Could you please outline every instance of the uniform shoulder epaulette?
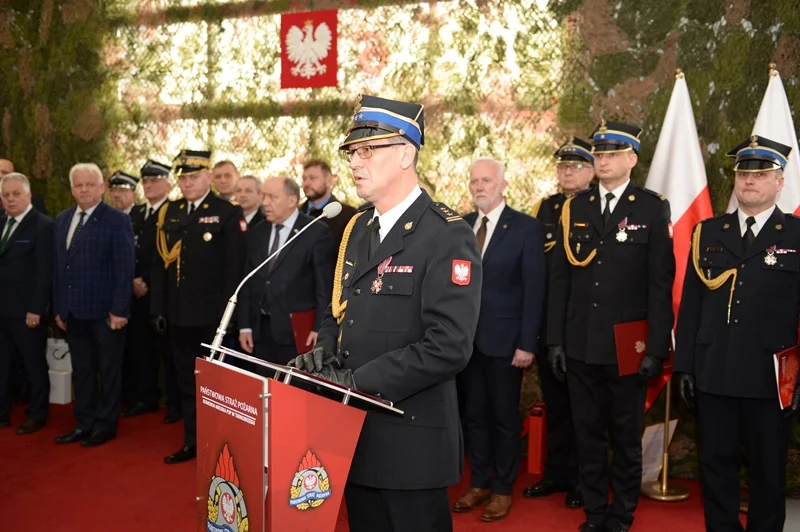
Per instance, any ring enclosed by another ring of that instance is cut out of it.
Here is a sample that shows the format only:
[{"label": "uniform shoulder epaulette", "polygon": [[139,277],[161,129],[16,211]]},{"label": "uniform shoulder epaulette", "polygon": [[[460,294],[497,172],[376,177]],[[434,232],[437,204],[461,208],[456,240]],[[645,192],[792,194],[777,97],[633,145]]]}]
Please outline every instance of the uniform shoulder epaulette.
[{"label": "uniform shoulder epaulette", "polygon": [[430,205],[432,210],[439,215],[449,223],[460,220],[463,218],[456,212],[452,210],[446,205],[440,202],[432,202]]},{"label": "uniform shoulder epaulette", "polygon": [[795,219],[800,220],[800,216],[798,216],[792,213],[784,213],[786,217],[794,218]]},{"label": "uniform shoulder epaulette", "polygon": [[235,200],[228,200],[230,204],[231,204],[235,206],[239,205],[239,203]]},{"label": "uniform shoulder epaulette", "polygon": [[365,212],[365,211],[373,208],[373,206],[371,202],[367,202],[362,205],[358,207],[357,212]]},{"label": "uniform shoulder epaulette", "polygon": [[590,186],[589,188],[581,190],[577,192],[572,196],[574,197],[579,197],[596,191],[597,186]]},{"label": "uniform shoulder epaulette", "polygon": [[657,192],[647,188],[643,187],[640,187],[642,191],[647,193],[658,198],[662,201],[666,201],[667,200],[666,196],[663,195]]}]

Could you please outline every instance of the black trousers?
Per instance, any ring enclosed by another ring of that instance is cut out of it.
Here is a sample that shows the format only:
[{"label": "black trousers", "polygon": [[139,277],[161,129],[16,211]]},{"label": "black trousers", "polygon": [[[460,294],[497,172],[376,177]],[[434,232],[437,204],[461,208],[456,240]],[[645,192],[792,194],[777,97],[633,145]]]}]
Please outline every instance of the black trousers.
[{"label": "black trousers", "polygon": [[46,359],[46,339],[47,329],[43,321],[38,327],[30,328],[26,325],[24,318],[0,318],[0,417],[7,417],[12,409],[15,374],[14,368],[19,362],[23,366],[30,393],[30,402],[26,412],[26,418],[30,420],[43,420],[47,418],[49,409],[49,394],[50,384]]},{"label": "black trousers", "polygon": [[453,528],[448,496],[447,488],[439,488],[423,490],[391,490],[366,487],[347,483],[345,489],[345,496],[350,532],[452,532]]},{"label": "black trousers", "polygon": [[[127,328],[112,330],[105,319],[91,320],[81,320],[70,317],[67,321],[66,339],[70,349],[73,372],[72,380],[75,393],[75,403],[74,412],[77,422],[77,428],[85,430],[108,431],[115,431],[121,399],[121,380],[126,332]],[[97,375],[101,376],[99,386]]]},{"label": "black trousers", "polygon": [[[169,357],[169,345],[166,339],[155,333],[150,323],[150,298],[149,294],[141,298],[134,298],[126,345],[123,375],[123,402],[130,407],[142,402],[149,408],[158,408],[159,400],[158,378],[159,374],[159,363]],[[168,408],[179,402],[174,368],[167,369],[165,363],[165,371]]]},{"label": "black trousers", "polygon": [[196,446],[196,407],[195,362],[196,358],[207,355],[209,350],[201,346],[201,343],[211,344],[216,330],[216,325],[211,325],[199,327],[185,327],[170,325],[168,329],[168,335],[172,351],[177,380],[180,393],[184,427],[184,446]]},{"label": "black trousers", "polygon": [[487,356],[474,346],[471,359],[464,371],[465,431],[467,435],[472,487],[485,489],[490,487],[495,494],[510,495],[518,473],[521,429],[519,411],[519,404],[522,370],[511,365],[512,358]]},{"label": "black trousers", "polygon": [[558,381],[550,369],[546,359],[547,348],[542,346],[537,355],[540,383],[544,401],[547,407],[546,417],[547,443],[547,455],[543,478],[561,484],[578,485],[577,453],[568,388],[566,384]]},{"label": "black trousers", "polygon": [[[590,365],[567,358],[567,381],[572,409],[580,468],[580,483],[585,503],[585,511],[588,523],[598,526],[632,525],[634,512],[638,504],[642,475],[642,439],[647,382],[637,375],[619,377],[617,365]],[[609,443],[606,433],[609,437],[613,455],[609,474],[608,451]],[[609,479],[613,490],[613,501],[609,507]]]},{"label": "black trousers", "polygon": [[[296,347],[294,344],[288,345],[280,344],[275,341],[272,333],[270,316],[262,314],[260,324],[260,336],[259,341],[254,342],[254,356],[265,361],[284,365],[297,356]],[[262,366],[257,366],[255,369],[258,374],[267,377],[272,377],[274,372]]]},{"label": "black trousers", "polygon": [[785,518],[785,476],[788,448],[790,420],[785,417],[776,399],[750,399],[721,396],[698,392],[699,439],[706,529],[716,532],[741,532],[745,530],[739,521],[741,449],[742,443],[747,454],[750,494],[746,532],[779,532],[783,530]]}]

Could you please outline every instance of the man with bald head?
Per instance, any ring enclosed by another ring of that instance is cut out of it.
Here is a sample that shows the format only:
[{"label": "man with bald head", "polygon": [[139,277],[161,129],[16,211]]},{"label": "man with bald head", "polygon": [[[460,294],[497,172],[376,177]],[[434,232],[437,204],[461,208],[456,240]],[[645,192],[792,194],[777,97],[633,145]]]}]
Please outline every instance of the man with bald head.
[{"label": "man with bald head", "polygon": [[545,266],[543,237],[539,221],[506,205],[504,194],[507,185],[503,163],[489,158],[479,158],[471,166],[469,188],[477,211],[466,216],[465,220],[474,230],[483,261],[483,278],[480,313],[471,358],[462,375],[465,398],[465,431],[469,449],[469,462],[472,473],[470,489],[452,505],[455,512],[469,512],[487,503],[480,518],[488,522],[503,519],[509,513],[512,501],[511,490],[518,471],[520,449],[518,404],[523,370],[532,364],[537,347],[545,295]]},{"label": "man with bald head", "polygon": [[[300,352],[309,351],[315,344],[319,327],[331,298],[335,257],[335,249],[330,229],[324,223],[317,223],[281,252],[245,284],[239,295],[239,308],[240,343],[244,350],[264,360],[285,365]],[[298,206],[300,191],[298,184],[288,177],[274,177],[267,180],[262,187],[265,222],[257,225],[247,235],[247,255],[245,271],[249,273],[301,229],[311,223],[312,218],[299,212]],[[312,330],[299,339],[300,346],[296,345],[290,315],[304,312],[314,316]]]}]

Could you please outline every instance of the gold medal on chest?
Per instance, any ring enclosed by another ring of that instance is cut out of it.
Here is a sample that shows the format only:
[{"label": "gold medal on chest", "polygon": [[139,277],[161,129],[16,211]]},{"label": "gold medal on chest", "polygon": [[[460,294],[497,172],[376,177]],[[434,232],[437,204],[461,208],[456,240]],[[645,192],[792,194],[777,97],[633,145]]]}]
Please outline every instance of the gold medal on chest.
[{"label": "gold medal on chest", "polygon": [[619,229],[618,233],[616,235],[616,240],[619,242],[624,242],[627,240],[627,236],[628,236],[625,230],[626,229]]},{"label": "gold medal on chest", "polygon": [[774,252],[770,251],[767,252],[769,253],[765,256],[764,260],[765,264],[769,266],[773,266],[777,264],[777,260],[774,254]]},{"label": "gold medal on chest", "polygon": [[207,232],[203,234],[203,240],[207,242],[211,241],[212,239],[212,234],[209,232]]}]

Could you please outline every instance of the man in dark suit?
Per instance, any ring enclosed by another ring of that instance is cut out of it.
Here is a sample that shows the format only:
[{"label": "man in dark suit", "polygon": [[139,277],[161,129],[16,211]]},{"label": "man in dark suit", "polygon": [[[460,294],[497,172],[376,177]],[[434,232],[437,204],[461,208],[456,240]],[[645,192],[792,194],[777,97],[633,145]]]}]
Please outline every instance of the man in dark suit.
[{"label": "man in dark suit", "polygon": [[149,159],[141,169],[141,180],[146,202],[134,208],[130,213],[136,244],[136,261],[133,285],[133,304],[127,344],[125,373],[122,382],[128,386],[128,394],[123,396],[128,407],[119,414],[123,417],[130,417],[157,410],[159,401],[158,379],[159,375],[159,362],[163,361],[167,412],[164,419],[165,423],[175,423],[181,419],[180,397],[170,348],[165,336],[159,335],[151,326],[150,319],[151,291],[151,274],[153,265],[157,257],[156,246],[157,212],[168,201],[167,196],[172,186],[169,180],[170,166]]},{"label": "man in dark suit", "polygon": [[[776,206],[776,198],[784,183],[783,172],[792,148],[757,135],[738,146],[727,155],[736,157],[734,190],[738,203],[737,211],[701,222],[696,226],[684,284],[676,334],[675,369],[682,397],[691,408],[697,407],[706,530],[744,532],[739,519],[741,446],[746,448],[750,491],[747,530],[778,532],[784,530],[786,473],[790,420],[780,408],[772,355],[798,344],[798,320],[800,313],[800,218],[784,213]],[[800,407],[800,387],[796,387],[789,414]]]},{"label": "man in dark suit", "polygon": [[[313,329],[305,338],[299,338],[309,351],[314,346],[322,319],[331,298],[335,253],[330,231],[323,223],[317,223],[281,252],[244,285],[239,295],[239,341],[245,351],[263,360],[284,365],[298,355],[291,319],[291,314],[311,311],[315,313]],[[251,271],[312,220],[298,211],[300,189],[294,181],[286,177],[276,177],[267,180],[263,186],[265,212],[267,220],[248,232],[245,273]],[[258,366],[258,372],[268,376],[263,367]]]},{"label": "man in dark suit", "polygon": [[[669,350],[673,316],[671,293],[675,271],[669,207],[666,199],[631,182],[630,174],[638,159],[640,128],[628,125],[603,121],[593,135],[595,166],[599,184],[567,200],[562,209],[561,225],[553,252],[547,322],[548,362],[559,380],[567,379],[579,457],[581,488],[585,503],[586,522],[581,526],[582,532],[608,531],[625,532],[632,526],[641,487],[643,418],[648,379],[659,375]],[[619,376],[613,325],[647,319],[648,331],[646,353],[636,375]],[[607,432],[613,451],[609,476]],[[609,506],[609,484],[613,485],[613,502]]]},{"label": "man in dark suit", "polygon": [[[7,158],[0,157],[0,178],[10,173],[15,172],[15,166],[13,162]],[[47,215],[44,199],[41,197],[36,195],[32,195],[31,203],[36,210],[41,213]],[[3,205],[0,199],[0,215],[3,211]]]},{"label": "man in dark suit", "polygon": [[218,197],[211,191],[210,152],[184,150],[175,158],[174,169],[184,199],[163,205],[158,213],[157,249],[160,257],[154,264],[151,279],[151,313],[155,329],[163,335],[168,330],[181,397],[181,403],[184,425],[184,444],[181,449],[165,458],[166,463],[173,465],[196,457],[195,358],[207,354],[200,344],[211,342],[227,301],[242,278],[247,226],[241,207]]},{"label": "man in dark suit", "polygon": [[404,417],[368,412],[355,453],[345,492],[351,532],[398,531],[452,531],[447,487],[458,482],[463,464],[463,442],[459,425],[455,378],[470,358],[479,313],[482,265],[474,233],[461,217],[441,203],[435,203],[419,188],[416,167],[419,147],[424,143],[422,105],[363,95],[354,123],[341,147],[348,158],[359,196],[372,205],[351,220],[340,248],[335,275],[332,302],[324,318],[315,349],[295,360],[296,366],[318,372],[324,378],[385,398],[404,411]]},{"label": "man in dark suit", "polygon": [[247,175],[240,177],[236,184],[235,190],[236,202],[242,207],[245,219],[248,225],[248,229],[251,229],[265,219],[262,203],[262,181],[253,175]]},{"label": "man in dark suit", "polygon": [[[55,268],[53,277],[54,311],[57,324],[65,332],[71,355],[75,393],[75,416],[78,424],[68,433],[56,438],[57,443],[72,443],[82,440],[84,446],[101,445],[115,438],[117,419],[121,396],[121,374],[127,321],[129,317],[134,267],[134,239],[129,216],[101,202],[104,188],[103,174],[96,165],[81,163],[70,169],[70,182],[77,205],[62,212],[56,217],[54,230]],[[97,375],[99,371],[102,387],[98,389]]]},{"label": "man in dark suit", "polygon": [[506,205],[503,194],[507,185],[502,163],[488,158],[475,160],[470,170],[469,188],[477,211],[466,216],[465,221],[473,227],[482,256],[483,276],[480,313],[472,355],[463,375],[465,402],[465,436],[468,442],[471,488],[452,505],[455,512],[468,512],[489,501],[481,516],[482,521],[496,521],[507,517],[512,504],[511,491],[518,472],[520,448],[520,422],[518,409],[523,368],[531,366],[536,351],[545,297],[545,261],[541,227],[538,220],[514,210]]},{"label": "man in dark suit", "polygon": [[11,394],[13,358],[19,354],[23,361],[30,392],[30,403],[26,411],[26,419],[17,429],[17,434],[27,434],[38,431],[45,425],[49,406],[49,383],[48,368],[45,356],[47,329],[43,317],[48,315],[52,288],[52,245],[53,240],[52,221],[32,208],[29,182],[26,176],[12,172],[0,178],[0,191],[6,211],[0,227],[0,307],[0,427],[10,426]]},{"label": "man in dark suit", "polygon": [[313,218],[318,217],[327,203],[339,201],[342,205],[342,211],[338,216],[322,220],[331,230],[334,242],[337,249],[341,242],[344,231],[349,221],[355,214],[356,210],[351,206],[340,201],[333,195],[332,191],[334,184],[334,176],[328,163],[319,159],[313,159],[304,164],[302,184],[303,191],[307,199],[300,207],[301,212]]},{"label": "man in dark suit", "polygon": [[[539,347],[537,358],[542,395],[547,406],[546,419],[547,455],[543,477],[537,484],[524,489],[523,496],[531,498],[545,497],[558,492],[566,492],[565,503],[568,508],[578,508],[583,506],[583,499],[579,488],[575,436],[572,424],[572,417],[567,386],[557,380],[547,365],[546,317],[540,330]],[[557,163],[557,175],[561,192],[535,203],[532,215],[541,222],[544,235],[544,248],[548,279],[561,216],[561,209],[566,199],[587,188],[594,176],[592,148],[591,144],[581,139],[574,137],[562,145],[556,153]]]}]

